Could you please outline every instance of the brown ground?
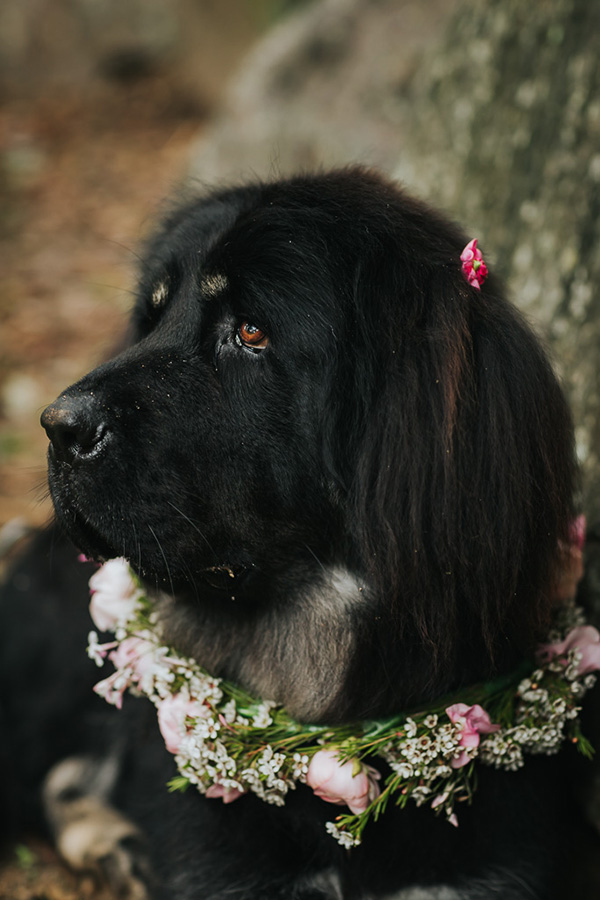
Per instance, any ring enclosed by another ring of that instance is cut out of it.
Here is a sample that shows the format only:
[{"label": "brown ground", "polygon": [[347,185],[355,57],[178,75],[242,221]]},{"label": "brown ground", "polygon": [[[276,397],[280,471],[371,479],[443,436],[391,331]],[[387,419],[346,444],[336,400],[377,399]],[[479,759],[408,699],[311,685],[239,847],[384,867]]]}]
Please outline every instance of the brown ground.
[{"label": "brown ground", "polygon": [[[0,427],[0,529],[7,523],[39,524],[47,520],[51,510],[45,495],[45,436],[39,425],[39,414],[46,404],[105,354],[122,329],[130,303],[138,249],[153,220],[156,208],[185,172],[188,149],[202,122],[202,114],[177,98],[163,82],[147,81],[125,87],[96,87],[86,98],[38,101],[35,105],[12,102],[0,109]],[[62,866],[47,846],[24,839],[22,844],[8,850],[0,864],[0,900],[82,900],[89,897],[108,899],[97,891],[92,878],[78,880]]]},{"label": "brown ground", "polygon": [[159,203],[183,174],[190,141],[197,133],[201,115],[183,107],[162,83],[155,81],[117,90],[98,87],[90,97],[40,102],[34,106],[15,102],[0,109],[0,343],[0,526],[18,515],[36,524],[47,519],[49,507],[43,500],[46,438],[39,424],[39,413],[61,390],[84,372],[107,351],[122,328],[130,304],[137,252]]},{"label": "brown ground", "polygon": [[54,852],[46,845],[35,840],[30,840],[26,843],[19,844],[6,855],[0,873],[0,900],[114,900],[113,895],[99,885],[92,875],[76,876],[62,865]]}]

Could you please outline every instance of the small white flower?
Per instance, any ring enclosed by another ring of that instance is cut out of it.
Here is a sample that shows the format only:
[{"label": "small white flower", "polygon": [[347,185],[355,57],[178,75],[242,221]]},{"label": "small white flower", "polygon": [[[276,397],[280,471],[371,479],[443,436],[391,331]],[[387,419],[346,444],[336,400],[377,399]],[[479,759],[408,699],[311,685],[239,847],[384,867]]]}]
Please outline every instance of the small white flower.
[{"label": "small white flower", "polygon": [[118,645],[114,642],[100,645],[97,633],[94,631],[89,631],[88,640],[87,654],[90,659],[93,660],[98,667],[103,667],[108,650]]},{"label": "small white flower", "polygon": [[267,728],[273,721],[270,715],[270,710],[275,704],[266,700],[259,707],[253,718],[252,725],[257,728]]},{"label": "small white flower", "polygon": [[417,726],[415,722],[409,717],[407,717],[404,728],[407,737],[411,738],[417,735]]},{"label": "small white flower", "polygon": [[431,793],[431,788],[425,785],[420,785],[415,787],[411,795],[415,801],[417,806],[421,806],[429,797]]},{"label": "small white flower", "polygon": [[333,836],[340,845],[346,849],[350,849],[360,844],[360,838],[359,838],[339,829],[333,822],[327,822],[325,827],[328,833]]},{"label": "small white flower", "polygon": [[399,774],[401,778],[406,779],[410,779],[414,773],[414,769],[412,765],[405,762],[403,763],[392,764],[393,769]]},{"label": "small white flower", "polygon": [[224,705],[221,711],[224,718],[227,723],[231,724],[235,722],[237,711],[235,700],[231,699],[228,703]]},{"label": "small white flower", "polygon": [[294,767],[292,773],[292,777],[302,782],[306,782],[306,776],[308,772],[309,764],[309,757],[306,755],[302,755],[296,752],[293,756]]}]

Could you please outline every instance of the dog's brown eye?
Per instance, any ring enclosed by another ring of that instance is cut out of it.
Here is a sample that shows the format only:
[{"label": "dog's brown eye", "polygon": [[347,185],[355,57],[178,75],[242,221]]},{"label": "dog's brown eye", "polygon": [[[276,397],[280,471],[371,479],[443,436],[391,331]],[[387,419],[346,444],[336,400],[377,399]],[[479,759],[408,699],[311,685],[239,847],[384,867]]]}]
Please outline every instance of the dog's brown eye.
[{"label": "dog's brown eye", "polygon": [[269,339],[265,332],[250,322],[243,322],[239,327],[237,333],[238,340],[243,345],[254,350],[261,350],[266,348],[269,342]]}]

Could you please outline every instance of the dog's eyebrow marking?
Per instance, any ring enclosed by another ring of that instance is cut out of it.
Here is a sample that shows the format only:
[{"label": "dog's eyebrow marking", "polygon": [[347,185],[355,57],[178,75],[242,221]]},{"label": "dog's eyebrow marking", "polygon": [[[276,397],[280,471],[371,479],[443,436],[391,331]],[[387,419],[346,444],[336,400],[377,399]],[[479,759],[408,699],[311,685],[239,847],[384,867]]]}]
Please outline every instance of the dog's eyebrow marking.
[{"label": "dog's eyebrow marking", "polygon": [[223,274],[206,274],[201,277],[200,283],[200,287],[203,294],[210,298],[213,298],[224,292],[229,286],[228,278]]},{"label": "dog's eyebrow marking", "polygon": [[168,287],[167,283],[163,281],[155,288],[152,294],[151,300],[152,304],[155,308],[159,308],[163,305],[166,300],[168,296]]}]

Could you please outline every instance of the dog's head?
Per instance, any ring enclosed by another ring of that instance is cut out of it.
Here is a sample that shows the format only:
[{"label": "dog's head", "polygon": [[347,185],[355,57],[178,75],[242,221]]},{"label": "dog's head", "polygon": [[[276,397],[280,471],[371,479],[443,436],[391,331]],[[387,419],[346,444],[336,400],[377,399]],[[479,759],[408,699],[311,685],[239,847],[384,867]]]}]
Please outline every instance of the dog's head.
[{"label": "dog's head", "polygon": [[574,470],[569,413],[545,355],[491,274],[480,292],[465,282],[459,257],[468,239],[446,220],[375,175],[356,169],[216,192],[175,211],[151,245],[143,270],[127,349],[68,389],[42,416],[50,438],[50,486],[58,515],[82,550],[94,557],[126,556],[148,582],[209,604],[227,603],[234,577],[237,608],[247,619],[255,608],[286,607],[285,593],[316,582],[326,572],[357,589],[350,613],[369,650],[361,662],[387,672],[390,684],[402,676],[399,665],[422,670],[416,694],[437,670],[447,672],[444,682],[481,675],[532,642],[548,610],[558,540],[565,539],[572,510]]}]

